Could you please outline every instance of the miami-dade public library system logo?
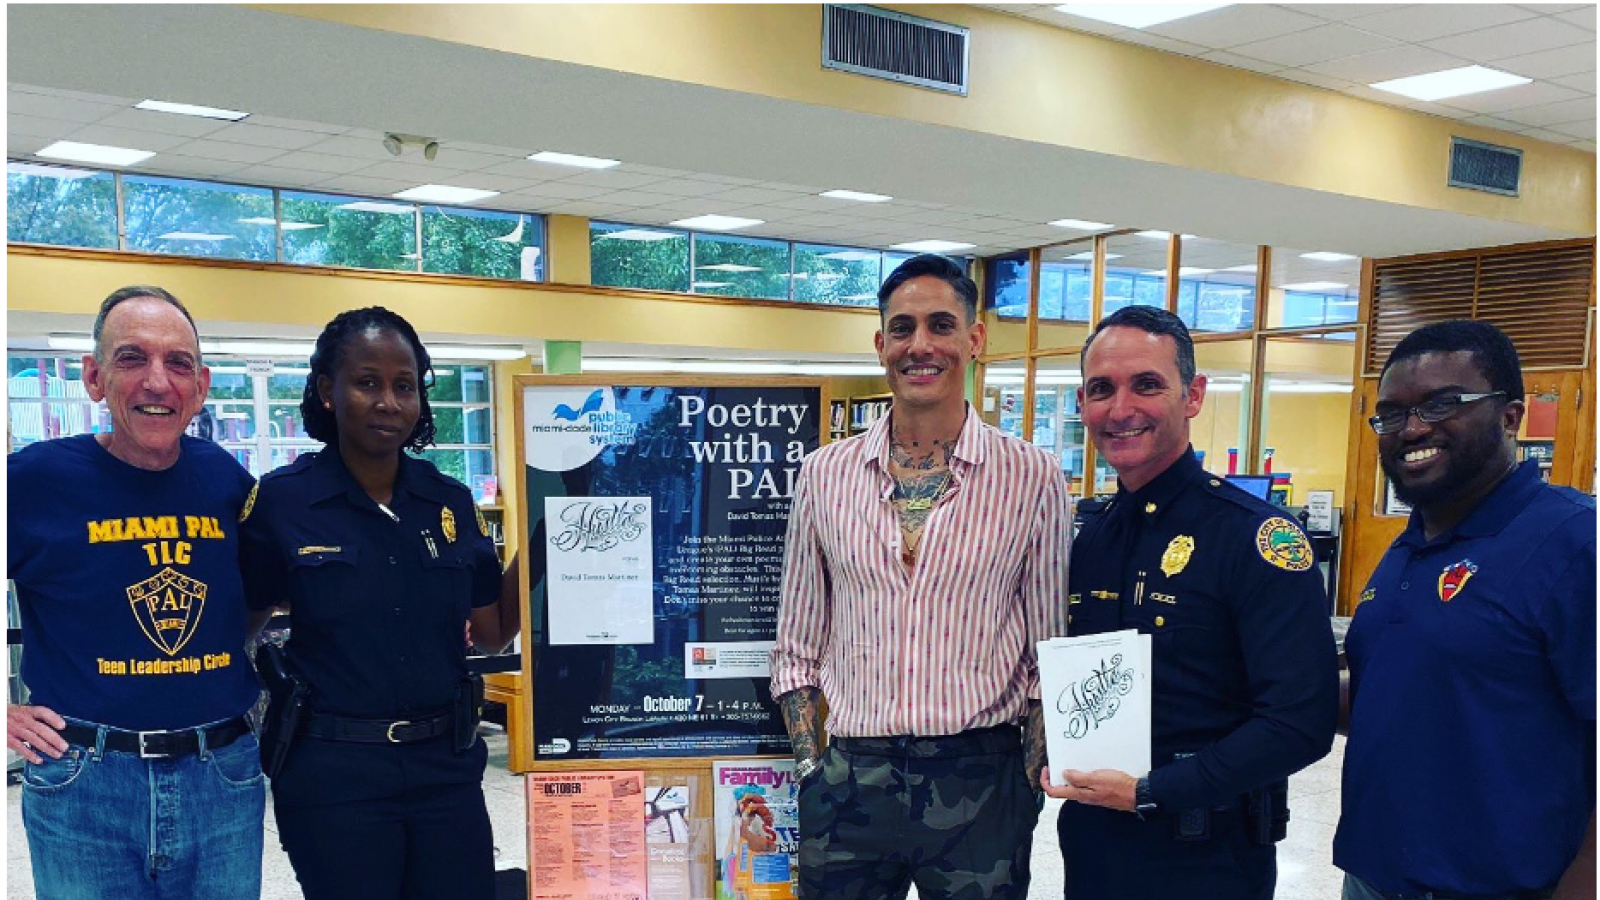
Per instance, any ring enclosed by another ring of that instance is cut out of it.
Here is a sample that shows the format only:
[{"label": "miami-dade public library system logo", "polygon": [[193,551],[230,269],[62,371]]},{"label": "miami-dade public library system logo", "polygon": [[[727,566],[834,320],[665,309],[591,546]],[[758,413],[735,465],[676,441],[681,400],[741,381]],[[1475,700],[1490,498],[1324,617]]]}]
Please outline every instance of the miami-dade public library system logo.
[{"label": "miami-dade public library system logo", "polygon": [[524,396],[525,463],[541,470],[555,472],[568,471],[586,464],[609,446],[631,446],[636,442],[638,427],[629,413],[616,411],[614,392],[610,387],[574,386],[552,386],[527,389]]}]

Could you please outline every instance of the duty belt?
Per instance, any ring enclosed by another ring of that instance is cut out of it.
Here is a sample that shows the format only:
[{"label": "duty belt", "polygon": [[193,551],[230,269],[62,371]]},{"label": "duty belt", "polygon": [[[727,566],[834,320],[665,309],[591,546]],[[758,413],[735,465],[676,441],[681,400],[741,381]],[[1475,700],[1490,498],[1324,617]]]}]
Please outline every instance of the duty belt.
[{"label": "duty belt", "polygon": [[380,720],[351,718],[320,714],[310,714],[301,729],[301,734],[318,739],[339,742],[394,744],[415,743],[450,733],[452,717],[447,712],[416,719]]}]

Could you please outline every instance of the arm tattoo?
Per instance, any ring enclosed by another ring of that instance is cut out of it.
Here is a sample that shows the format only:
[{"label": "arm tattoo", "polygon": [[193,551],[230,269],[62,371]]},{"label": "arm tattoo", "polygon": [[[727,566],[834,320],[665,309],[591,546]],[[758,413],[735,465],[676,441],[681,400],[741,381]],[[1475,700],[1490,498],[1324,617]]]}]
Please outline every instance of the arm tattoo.
[{"label": "arm tattoo", "polygon": [[783,695],[779,700],[787,730],[793,746],[794,757],[797,762],[820,757],[820,712],[818,706],[821,694],[817,688],[809,686],[798,688]]},{"label": "arm tattoo", "polygon": [[1040,773],[1047,764],[1046,741],[1042,702],[1035,700],[1029,700],[1023,735],[1025,768],[1031,786],[1036,794],[1042,791],[1040,783]]}]

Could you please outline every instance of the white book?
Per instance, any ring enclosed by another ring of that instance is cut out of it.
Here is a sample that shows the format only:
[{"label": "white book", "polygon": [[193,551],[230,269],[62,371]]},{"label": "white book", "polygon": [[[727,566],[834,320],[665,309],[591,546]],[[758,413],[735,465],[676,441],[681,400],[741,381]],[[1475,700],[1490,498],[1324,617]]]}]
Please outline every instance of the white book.
[{"label": "white book", "polygon": [[1053,783],[1063,784],[1062,770],[1086,771],[1111,768],[1137,777],[1147,774],[1151,767],[1151,637],[1131,630],[1050,640],[1037,644],[1049,768]]}]

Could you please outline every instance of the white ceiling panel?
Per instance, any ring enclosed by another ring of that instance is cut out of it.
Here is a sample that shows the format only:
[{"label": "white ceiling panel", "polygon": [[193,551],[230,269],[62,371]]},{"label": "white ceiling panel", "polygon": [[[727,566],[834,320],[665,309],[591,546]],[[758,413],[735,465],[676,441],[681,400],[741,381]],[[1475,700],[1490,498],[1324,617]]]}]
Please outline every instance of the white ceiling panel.
[{"label": "white ceiling panel", "polygon": [[1592,31],[1596,31],[1596,5],[1590,4],[1575,10],[1557,14],[1556,18]]},{"label": "white ceiling panel", "polygon": [[1365,84],[1438,71],[1467,65],[1463,60],[1414,45],[1406,45],[1373,52],[1341,58],[1305,67],[1306,71],[1351,82]]},{"label": "white ceiling panel", "polygon": [[[253,114],[244,121],[256,126],[333,135],[347,133],[349,129],[343,126],[297,119],[293,119]],[[374,133],[374,137],[381,138],[381,134]]]},{"label": "white ceiling panel", "polygon": [[1573,140],[1575,136],[1548,129],[1530,128],[1522,132],[1523,136],[1556,144],[1565,144]]},{"label": "white ceiling panel", "polygon": [[607,203],[600,200],[574,200],[543,207],[543,211],[556,214],[601,218],[617,217],[631,211],[634,207],[618,204]]},{"label": "white ceiling panel", "polygon": [[266,147],[272,147],[288,150],[304,149],[325,139],[326,135],[322,133],[254,124],[247,120],[242,122],[229,124],[208,136],[210,139]]},{"label": "white ceiling panel", "polygon": [[321,172],[327,175],[350,173],[368,166],[368,162],[348,157],[305,151],[292,151],[273,160],[272,165],[309,171]]},{"label": "white ceiling panel", "polygon": [[292,169],[268,165],[258,165],[237,170],[231,177],[252,185],[307,187],[316,184],[329,178],[329,173]]},{"label": "white ceiling panel", "polygon": [[562,182],[544,182],[529,188],[529,192],[539,196],[571,201],[595,199],[614,192],[609,188],[570,184]]},{"label": "white ceiling panel", "polygon": [[1547,79],[1574,74],[1596,71],[1596,43],[1592,39],[1584,43],[1528,54],[1494,59],[1493,67],[1529,78]]},{"label": "white ceiling panel", "polygon": [[1356,18],[1347,22],[1350,26],[1407,42],[1421,42],[1532,18],[1535,14],[1515,6],[1502,4],[1428,3]]},{"label": "white ceiling panel", "polygon": [[247,144],[225,142],[206,139],[200,139],[187,142],[176,151],[184,155],[210,158],[247,164],[259,164],[283,155],[285,151],[276,147],[254,146]]},{"label": "white ceiling panel", "polygon": [[1154,34],[1211,48],[1224,48],[1267,39],[1323,25],[1326,20],[1279,6],[1261,5],[1233,5],[1154,26],[1146,30]]},{"label": "white ceiling panel", "polygon": [[1129,30],[1117,36],[1118,40],[1177,54],[1194,56],[1207,51],[1208,47],[1166,37],[1159,34],[1136,30]]},{"label": "white ceiling panel", "polygon": [[1596,108],[1595,97],[1583,97],[1577,99],[1517,109],[1504,112],[1501,117],[1522,125],[1538,127],[1551,126],[1586,120],[1592,121],[1595,117]]},{"label": "white ceiling panel", "polygon": [[1288,69],[1279,72],[1277,76],[1304,84],[1336,91],[1342,91],[1350,86],[1352,82],[1347,79],[1333,77],[1320,74],[1308,68],[1306,69]]},{"label": "white ceiling panel", "polygon": [[616,190],[624,190],[637,188],[662,181],[661,177],[653,175],[614,169],[592,171],[568,168],[573,173],[568,177],[561,179],[566,184],[600,187]]},{"label": "white ceiling panel", "polygon": [[8,95],[7,111],[38,117],[71,121],[83,124],[96,122],[127,108],[116,104],[63,98],[12,90]]},{"label": "white ceiling panel", "polygon": [[1487,115],[1474,115],[1462,120],[1468,124],[1506,131],[1515,131],[1523,127],[1522,123]]},{"label": "white ceiling panel", "polygon": [[67,134],[81,127],[81,123],[71,122],[66,120],[42,118],[20,114],[10,110],[7,115],[7,130],[9,134],[45,138],[51,141],[62,139]]},{"label": "white ceiling panel", "polygon": [[1581,74],[1571,75],[1550,79],[1551,83],[1590,94],[1596,94],[1596,72],[1592,71]]},{"label": "white ceiling panel", "polygon": [[202,137],[219,131],[231,123],[222,120],[128,108],[104,117],[96,123],[103,126],[189,137]]},{"label": "white ceiling panel", "polygon": [[652,193],[665,194],[675,197],[695,197],[718,193],[727,189],[727,185],[705,181],[695,178],[665,178],[649,184],[648,188]]},{"label": "white ceiling panel", "polygon": [[707,198],[731,205],[758,204],[771,203],[804,195],[791,192],[748,186],[741,186],[728,189]]},{"label": "white ceiling panel", "polygon": [[457,184],[459,179],[465,175],[461,171],[423,162],[419,159],[417,163],[395,161],[373,164],[359,170],[360,174],[372,177],[411,182],[412,186],[431,183],[440,184]]},{"label": "white ceiling panel", "polygon": [[1443,105],[1467,110],[1474,113],[1503,114],[1515,109],[1579,98],[1578,92],[1557,85],[1535,81],[1528,84],[1449,99],[1442,101]]},{"label": "white ceiling panel", "polygon": [[1596,137],[1596,121],[1591,118],[1586,120],[1550,125],[1548,130],[1562,134],[1572,138],[1580,138],[1592,140]]},{"label": "white ceiling panel", "polygon": [[1281,70],[1285,67],[1276,63],[1251,58],[1225,51],[1213,51],[1200,55],[1200,59],[1231,67],[1264,74],[1271,74]]},{"label": "white ceiling panel", "polygon": [[37,154],[37,151],[54,142],[55,138],[51,137],[42,137],[24,134],[8,133],[7,138],[7,151],[9,155],[21,156]]},{"label": "white ceiling panel", "polygon": [[246,166],[240,163],[212,158],[194,157],[171,153],[162,153],[148,161],[147,165],[139,166],[140,170],[194,178],[212,179],[230,176]]},{"label": "white ceiling panel", "polygon": [[1492,28],[1485,29],[1426,42],[1432,49],[1455,56],[1474,59],[1492,59],[1532,53],[1595,40],[1593,33],[1572,24],[1548,17],[1539,17]]},{"label": "white ceiling panel", "polygon": [[78,142],[136,149],[157,152],[168,151],[187,143],[192,139],[179,136],[136,131],[122,128],[113,128],[95,124],[78,128],[68,135],[66,139]]},{"label": "white ceiling panel", "polygon": [[595,198],[599,202],[637,207],[651,207],[673,202],[679,198],[672,195],[661,193],[654,193],[643,190],[617,190]]},{"label": "white ceiling panel", "polygon": [[1396,45],[1395,40],[1365,32],[1341,24],[1329,24],[1315,28],[1262,41],[1249,43],[1230,48],[1235,53],[1288,66],[1306,66],[1336,58],[1370,52]]},{"label": "white ceiling panel", "polygon": [[343,156],[375,163],[395,160],[394,156],[387,151],[380,141],[343,135],[329,135],[325,139],[304,148],[313,152]]},{"label": "white ceiling panel", "polygon": [[1408,8],[1411,4],[1348,3],[1338,4],[1292,4],[1287,8],[1331,21],[1345,21],[1379,13]]},{"label": "white ceiling panel", "polygon": [[[357,174],[335,175],[317,183],[318,190],[334,193],[343,193],[376,197],[387,197],[415,186],[415,182],[378,178]],[[502,198],[496,197],[497,202]]]}]

